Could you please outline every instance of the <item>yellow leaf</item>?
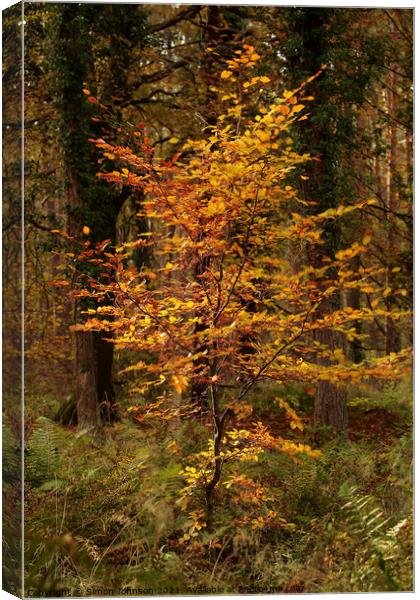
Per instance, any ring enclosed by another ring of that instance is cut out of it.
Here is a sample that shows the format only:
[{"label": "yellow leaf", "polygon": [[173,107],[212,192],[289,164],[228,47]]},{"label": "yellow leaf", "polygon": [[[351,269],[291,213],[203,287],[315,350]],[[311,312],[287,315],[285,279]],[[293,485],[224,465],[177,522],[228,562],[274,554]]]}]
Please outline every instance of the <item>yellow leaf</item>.
[{"label": "yellow leaf", "polygon": [[169,139],[169,143],[172,144],[176,144],[180,141],[179,140],[177,137],[173,137]]},{"label": "yellow leaf", "polygon": [[188,381],[186,377],[182,375],[173,375],[170,380],[170,384],[175,390],[178,394],[182,394],[182,392],[186,389],[188,385]]},{"label": "yellow leaf", "polygon": [[284,115],[288,115],[289,113],[289,107],[283,104],[282,104],[278,106],[277,111],[278,112]]},{"label": "yellow leaf", "polygon": [[295,114],[305,108],[305,106],[301,104],[295,104],[292,109],[291,112],[292,115]]},{"label": "yellow leaf", "polygon": [[224,212],[226,208],[226,207],[224,203],[221,199],[216,199],[211,201],[210,201],[207,207],[206,211],[206,215],[210,217]]},{"label": "yellow leaf", "polygon": [[269,141],[271,138],[270,134],[265,131],[257,130],[255,133],[257,137],[260,141],[265,142]]},{"label": "yellow leaf", "polygon": [[90,228],[88,226],[84,226],[82,230],[83,234],[87,236],[90,232]]},{"label": "yellow leaf", "polygon": [[232,72],[227,70],[223,70],[225,71],[222,71],[220,76],[222,80],[223,79],[227,79],[231,77],[232,76]]}]

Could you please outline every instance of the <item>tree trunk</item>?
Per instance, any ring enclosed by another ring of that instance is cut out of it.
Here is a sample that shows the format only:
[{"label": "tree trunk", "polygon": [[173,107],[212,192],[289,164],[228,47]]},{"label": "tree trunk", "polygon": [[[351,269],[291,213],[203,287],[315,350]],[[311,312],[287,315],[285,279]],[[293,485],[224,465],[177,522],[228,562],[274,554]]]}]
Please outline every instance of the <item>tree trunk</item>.
[{"label": "tree trunk", "polygon": [[95,354],[94,358],[96,365],[96,392],[98,405],[102,422],[110,424],[116,420],[117,416],[116,398],[112,378],[112,373],[114,349],[112,342],[107,341],[100,332],[96,332],[94,340],[94,348]]},{"label": "tree trunk", "polygon": [[315,422],[326,426],[330,426],[340,433],[345,433],[347,426],[347,414],[346,399],[344,390],[340,389],[329,382],[326,381],[318,383],[314,416]]},{"label": "tree trunk", "polygon": [[[299,140],[304,152],[310,152],[312,156],[317,156],[320,160],[307,163],[304,170],[308,179],[301,186],[301,194],[305,199],[315,203],[314,208],[307,209],[312,215],[336,207],[341,197],[343,184],[342,172],[339,166],[345,154],[342,140],[339,135],[340,125],[344,120],[343,113],[343,103],[331,102],[330,91],[332,73],[325,71],[310,85],[310,91],[316,99],[311,105],[310,121],[300,128]],[[316,73],[323,64],[329,64],[334,54],[334,29],[341,17],[335,9],[315,8],[292,8],[287,11],[289,34],[299,40],[299,50],[287,55],[287,64],[291,74],[291,86],[297,86],[307,77]],[[345,432],[347,420],[344,390],[329,382],[319,382],[317,386],[314,414],[315,421],[320,424],[333,427],[337,432]],[[309,249],[308,262],[316,268],[323,267],[323,254],[334,260],[335,254],[341,244],[341,233],[339,224],[335,222],[325,224],[323,235],[323,248]],[[316,339],[328,349],[344,348],[344,341],[341,336],[330,330],[322,330],[315,335]],[[316,313],[319,318],[340,307],[342,298],[337,294],[335,298],[324,302],[318,308]],[[333,281],[337,281],[337,272],[332,268],[327,277]],[[319,358],[319,364],[332,364],[323,358]]]},{"label": "tree trunk", "polygon": [[[347,426],[347,411],[345,390],[327,381],[319,381],[317,387],[315,401],[314,418],[315,422],[321,425],[328,426],[340,433],[345,433]],[[342,347],[342,340],[340,335],[336,332],[325,330],[317,333],[316,338],[319,342],[331,349]],[[319,361],[323,365],[331,364],[331,362],[324,359]]]},{"label": "tree trunk", "polygon": [[[396,234],[395,229],[396,225],[393,213],[397,210],[398,202],[398,191],[396,183],[397,167],[397,157],[398,147],[397,126],[395,120],[396,116],[397,90],[397,75],[396,73],[397,65],[393,64],[394,71],[391,74],[391,88],[389,94],[389,114],[391,119],[389,135],[390,147],[387,178],[387,206],[389,210],[388,217],[387,264],[386,273],[386,287],[390,287],[392,291],[395,284],[395,276],[392,269],[395,265],[395,258],[397,254],[396,239]],[[394,353],[401,351],[401,341],[399,332],[392,317],[387,316],[385,329],[386,333],[385,342],[385,350],[386,354]],[[387,309],[391,310],[394,305],[391,292],[386,301]]]},{"label": "tree trunk", "polygon": [[95,427],[99,426],[99,414],[97,392],[97,375],[94,339],[92,332],[76,331],[76,383],[77,405],[77,419],[79,427],[83,429]]},{"label": "tree trunk", "polygon": [[[201,75],[204,85],[204,100],[201,109],[205,120],[208,125],[215,125],[217,120],[216,116],[215,103],[216,94],[213,89],[217,70],[213,53],[207,53],[202,64],[200,69]],[[213,5],[206,8],[207,21],[204,32],[204,41],[207,46],[216,47],[220,43],[219,32],[221,25],[221,7]],[[190,389],[190,397],[192,406],[200,410],[206,410],[208,407],[208,400],[207,395],[208,382],[197,377],[192,382]],[[210,265],[208,258],[201,260],[194,266],[193,271],[194,278],[198,283],[202,284],[200,277]],[[206,371],[208,370],[208,361],[204,358],[200,357],[194,361],[194,369],[196,374],[203,370],[203,379]],[[205,329],[205,325],[197,322],[194,327],[195,334],[198,334]],[[194,350],[197,352],[204,352],[207,344],[203,343]]]},{"label": "tree trunk", "polygon": [[[112,106],[115,96],[128,95],[127,82],[130,47],[127,41],[130,37],[132,28],[142,17],[137,9],[129,10],[125,7],[107,5],[94,7],[90,5],[62,5],[56,8],[56,35],[54,55],[51,59],[54,66],[53,93],[59,114],[63,150],[67,173],[68,205],[68,233],[80,241],[84,225],[90,228],[89,242],[93,245],[108,238],[115,245],[117,217],[128,194],[127,187],[120,191],[97,179],[97,151],[87,139],[98,137],[97,125],[92,122],[93,108],[87,103],[82,91],[84,84],[95,76],[94,45],[105,18],[111,37],[108,79],[103,80],[102,100]],[[79,426],[97,426],[100,418],[107,423],[116,419],[115,395],[112,383],[113,344],[106,340],[111,336],[100,332],[77,332],[76,337],[76,359],[75,370],[77,417]],[[86,303],[80,299],[76,304],[74,312],[76,323],[84,322],[80,314]],[[81,263],[76,266],[80,272],[86,273],[86,265]],[[120,118],[117,107],[113,112]],[[96,278],[102,277],[98,271]]]},{"label": "tree trunk", "polygon": [[[217,50],[217,54],[213,53],[206,53],[205,58],[201,65],[201,77],[204,84],[204,95],[201,110],[206,123],[213,126],[217,123],[217,108],[216,103],[217,93],[213,90],[218,81],[218,67],[216,55],[220,64],[220,57],[227,58],[232,55],[234,48],[235,29],[228,27],[223,14],[230,8],[213,5],[208,5],[207,10],[207,21],[204,32],[204,39],[205,45]],[[205,377],[209,367],[207,359],[199,357],[193,364],[197,372],[203,371],[203,378],[196,377],[191,386],[190,391],[191,405],[205,411],[208,407],[208,383]],[[202,284],[201,277],[210,265],[210,258],[201,256],[194,267],[194,279]],[[206,328],[198,322],[195,326],[195,333],[199,333]],[[204,342],[196,348],[196,352],[204,352],[207,344]]]}]

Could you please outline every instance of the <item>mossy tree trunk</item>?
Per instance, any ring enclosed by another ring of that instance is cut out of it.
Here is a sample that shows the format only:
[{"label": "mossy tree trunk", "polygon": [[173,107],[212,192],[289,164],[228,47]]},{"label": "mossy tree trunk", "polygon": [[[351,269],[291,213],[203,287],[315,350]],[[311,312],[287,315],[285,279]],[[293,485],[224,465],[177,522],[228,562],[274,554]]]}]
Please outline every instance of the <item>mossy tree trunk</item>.
[{"label": "mossy tree trunk", "polygon": [[[340,37],[345,41],[348,31],[353,30],[358,13],[331,8],[292,8],[285,11],[283,24],[288,40],[285,46],[287,76],[291,85],[297,86],[324,66],[325,70],[309,87],[307,92],[315,97],[310,106],[310,120],[298,130],[296,137],[298,150],[309,153],[318,159],[307,163],[303,170],[308,179],[300,182],[301,196],[312,203],[308,209],[313,215],[335,207],[346,201],[351,203],[356,193],[355,181],[348,166],[350,156],[357,151],[353,144],[356,123],[357,105],[363,101],[366,86],[370,79],[374,62],[364,65],[365,70],[355,74],[351,80],[346,76],[342,63],[348,62],[349,68],[353,60],[348,41],[340,46]],[[332,383],[322,382],[317,385],[314,416],[318,423],[332,427],[339,432],[345,431],[347,419],[344,391]],[[343,244],[341,225],[337,222],[327,222],[324,228],[322,253],[332,259]],[[344,349],[344,340],[337,334],[327,329],[318,334],[320,343],[332,352],[337,349]],[[317,316],[339,309],[342,301],[341,296],[337,294],[317,308]],[[308,260],[315,267],[323,266],[321,251],[309,247]],[[337,279],[337,273],[332,268],[326,276],[333,281]],[[335,69],[336,61],[341,63],[341,71]],[[357,63],[356,67],[359,71],[362,65]],[[347,55],[343,48],[348,48]]]},{"label": "mossy tree trunk", "polygon": [[[88,226],[90,231],[88,240],[93,245],[107,239],[111,241],[108,252],[115,246],[118,215],[128,195],[126,188],[120,189],[108,185],[97,178],[97,161],[96,148],[87,140],[97,137],[101,132],[92,121],[96,106],[89,105],[82,91],[95,76],[94,44],[110,37],[108,71],[102,75],[102,100],[110,106],[116,120],[120,116],[113,104],[114,98],[128,94],[127,79],[131,46],[126,39],[136,27],[142,32],[143,14],[135,7],[107,5],[80,5],[64,4],[53,8],[55,12],[55,44],[51,61],[53,69],[53,93],[60,118],[60,133],[67,173],[67,205],[68,221],[67,228],[70,235],[81,240],[83,227]],[[111,336],[98,332],[77,332],[76,337],[75,384],[76,388],[77,420],[80,426],[97,426],[101,422],[112,422],[116,417],[115,394],[112,379],[113,357],[113,344],[107,339]],[[76,324],[82,321],[81,312],[88,307],[85,301],[77,301],[74,312]],[[86,265],[80,264],[76,266],[81,273],[100,278],[100,274],[92,271]]]}]

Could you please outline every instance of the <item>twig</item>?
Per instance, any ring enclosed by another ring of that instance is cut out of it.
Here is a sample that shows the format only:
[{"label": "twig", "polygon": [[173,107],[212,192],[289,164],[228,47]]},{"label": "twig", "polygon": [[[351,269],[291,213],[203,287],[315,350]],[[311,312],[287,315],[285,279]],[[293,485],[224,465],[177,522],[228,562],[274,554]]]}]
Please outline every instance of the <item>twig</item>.
[{"label": "twig", "polygon": [[241,391],[238,396],[238,400],[241,400],[249,391],[263,373],[278,357],[283,351],[300,337],[301,337],[304,331],[305,326],[309,317],[310,313],[314,310],[321,304],[321,300],[313,305],[307,312],[303,321],[301,328],[298,333],[293,336],[290,340],[281,346],[269,360],[263,365],[262,365],[258,371],[250,381],[245,385]]}]

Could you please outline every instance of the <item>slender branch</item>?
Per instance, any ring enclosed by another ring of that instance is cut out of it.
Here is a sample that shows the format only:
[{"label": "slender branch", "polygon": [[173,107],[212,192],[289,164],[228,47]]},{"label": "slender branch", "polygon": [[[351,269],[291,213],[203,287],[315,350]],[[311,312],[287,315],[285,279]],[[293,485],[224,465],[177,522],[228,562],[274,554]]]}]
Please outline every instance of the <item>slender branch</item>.
[{"label": "slender branch", "polygon": [[237,284],[245,266],[246,262],[248,258],[247,251],[247,246],[249,239],[252,227],[254,220],[259,197],[260,186],[258,184],[256,191],[252,210],[251,214],[245,237],[244,250],[244,256],[238,269],[236,276],[229,292],[226,300],[221,307],[215,317],[214,322],[216,324],[223,312],[227,307],[234,292]]},{"label": "slender branch", "polygon": [[241,400],[249,391],[259,378],[264,372],[280,355],[283,351],[301,337],[304,332],[305,326],[310,314],[320,305],[322,300],[321,300],[316,303],[307,311],[300,329],[298,333],[296,334],[275,352],[275,354],[263,365],[262,365],[258,371],[253,377],[242,389],[238,396],[238,400]]},{"label": "slender branch", "polygon": [[391,13],[391,11],[385,9],[385,13],[390,20],[393,24],[395,28],[398,32],[410,45],[411,48],[412,46],[413,41],[410,36],[405,33],[401,28],[401,27]]},{"label": "slender branch", "polygon": [[366,98],[365,100],[368,105],[372,107],[372,108],[385,116],[389,121],[393,121],[395,123],[399,125],[405,130],[411,131],[412,127],[412,123],[406,123],[393,116],[370,101]]},{"label": "slender branch", "polygon": [[202,5],[188,6],[182,9],[174,16],[150,28],[149,33],[153,34],[168,28],[176,24],[182,20],[188,20],[192,19],[195,15],[199,13],[202,8]]},{"label": "slender branch", "polygon": [[[152,73],[143,75],[132,84],[134,88],[138,88],[143,85],[158,82],[172,74],[174,71],[186,66],[190,64],[190,60],[186,59],[181,59],[177,61],[170,64],[170,66],[159,71]],[[131,104],[131,100],[127,100],[125,104],[124,103],[120,106],[124,106],[128,104]]]},{"label": "slender branch", "polygon": [[117,285],[119,289],[138,309],[141,313],[147,316],[155,322],[159,327],[163,329],[170,339],[178,346],[182,349],[189,354],[193,351],[176,340],[173,335],[171,331],[164,325],[160,319],[148,311],[134,298],[125,290],[122,289],[119,282],[117,281]]}]

